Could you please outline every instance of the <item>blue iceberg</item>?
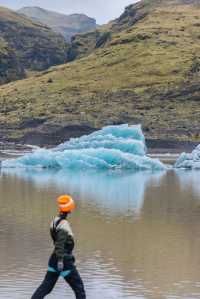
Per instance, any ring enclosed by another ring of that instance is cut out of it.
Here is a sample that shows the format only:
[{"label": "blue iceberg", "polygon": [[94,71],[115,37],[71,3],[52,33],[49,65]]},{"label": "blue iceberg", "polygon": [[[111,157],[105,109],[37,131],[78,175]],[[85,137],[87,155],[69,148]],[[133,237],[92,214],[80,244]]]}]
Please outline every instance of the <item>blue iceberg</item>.
[{"label": "blue iceberg", "polygon": [[193,153],[182,153],[177,160],[175,164],[175,168],[193,169],[200,169],[200,145],[199,145],[191,152]]},{"label": "blue iceberg", "polygon": [[109,126],[105,127],[101,130],[95,132],[89,135],[78,138],[73,138],[66,142],[56,147],[55,150],[61,151],[65,150],[84,149],[90,149],[88,148],[97,149],[101,148],[108,149],[113,149],[128,153],[133,153],[137,155],[144,156],[146,153],[145,139],[141,129],[140,125],[136,126],[120,125],[118,126]]},{"label": "blue iceberg", "polygon": [[145,139],[140,125],[134,125],[130,126],[127,124],[124,125],[104,127],[104,128],[89,135],[78,138],[73,138],[66,142],[50,150],[48,149],[39,149],[32,153],[23,156],[17,159],[6,160],[2,162],[2,167],[11,168],[21,167],[26,168],[40,168],[63,169],[121,169],[144,170],[162,170],[166,169],[166,166],[158,160],[147,157],[146,150]]}]

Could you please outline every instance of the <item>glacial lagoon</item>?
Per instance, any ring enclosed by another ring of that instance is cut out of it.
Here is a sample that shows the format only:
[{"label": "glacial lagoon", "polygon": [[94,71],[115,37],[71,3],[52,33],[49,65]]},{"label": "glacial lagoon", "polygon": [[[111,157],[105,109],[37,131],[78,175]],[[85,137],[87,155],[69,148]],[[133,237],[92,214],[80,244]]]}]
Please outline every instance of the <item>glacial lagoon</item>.
[{"label": "glacial lagoon", "polygon": [[[78,172],[74,171],[66,172],[28,172],[24,170],[16,172],[2,172],[0,178],[0,202],[1,206],[0,215],[1,222],[0,243],[0,256],[1,260],[0,275],[0,298],[28,299],[43,277],[47,267],[48,257],[53,247],[49,235],[49,223],[57,212],[55,198],[64,191],[73,195],[77,204],[77,210],[69,217],[77,240],[76,249],[77,265],[83,277],[86,287],[88,298],[103,299],[117,298],[122,299],[149,298],[154,299],[159,298],[180,298],[195,299],[200,298],[200,257],[199,253],[200,243],[200,189],[198,181],[200,172],[183,170],[155,173],[117,173]],[[61,279],[54,291],[48,298],[72,298],[72,293]]]},{"label": "glacial lagoon", "polygon": [[[146,156],[145,142],[140,134],[136,142],[138,160],[136,165],[142,165],[141,170],[124,167],[113,167],[113,163],[120,160],[125,167],[132,151],[135,135],[130,144],[127,140],[130,136],[123,139],[121,135],[114,138],[109,134],[109,141],[103,140],[105,147],[113,153],[111,142],[116,142],[116,138],[120,138],[120,152],[117,159],[110,159],[111,155],[107,152],[105,157],[109,156],[108,164],[112,167],[93,167],[100,150],[96,138],[94,142],[97,155],[94,160],[94,150],[91,158],[90,151],[80,157],[88,160],[90,165],[81,163],[82,167],[74,167],[80,163],[80,159],[76,161],[77,153],[73,158],[73,167],[58,167],[59,163],[63,163],[63,154],[66,149],[66,145],[53,150],[44,167],[39,161],[37,154],[44,156],[48,151],[39,150],[32,160],[32,154],[17,160],[3,162],[0,175],[0,258],[1,262],[0,273],[0,298],[25,299],[30,298],[33,292],[43,278],[47,268],[48,259],[53,247],[49,234],[49,224],[57,212],[56,197],[63,193],[70,193],[76,201],[77,209],[69,218],[76,238],[76,262],[85,283],[88,299],[151,299],[170,299],[179,298],[196,299],[200,298],[200,186],[199,182],[200,174],[199,170],[174,169],[170,166]],[[73,293],[61,278],[52,294],[47,297],[56,299],[73,298]],[[80,141],[74,140],[70,150],[81,151]]]}]

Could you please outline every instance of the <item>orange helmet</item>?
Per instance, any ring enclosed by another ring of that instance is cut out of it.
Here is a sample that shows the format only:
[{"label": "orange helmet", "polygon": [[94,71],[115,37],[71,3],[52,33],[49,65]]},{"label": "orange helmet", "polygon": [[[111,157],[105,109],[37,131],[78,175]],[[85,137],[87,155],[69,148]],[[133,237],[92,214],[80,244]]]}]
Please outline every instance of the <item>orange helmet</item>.
[{"label": "orange helmet", "polygon": [[59,205],[59,210],[61,213],[66,212],[70,213],[71,212],[75,209],[75,205],[74,201],[71,196],[67,195],[62,195],[57,198],[57,201]]}]

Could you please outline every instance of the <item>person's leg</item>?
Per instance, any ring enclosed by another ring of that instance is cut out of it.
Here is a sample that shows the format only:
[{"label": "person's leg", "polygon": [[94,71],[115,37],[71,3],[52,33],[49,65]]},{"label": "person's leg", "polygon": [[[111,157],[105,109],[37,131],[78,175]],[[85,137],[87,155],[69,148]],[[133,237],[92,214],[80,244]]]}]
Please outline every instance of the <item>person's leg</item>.
[{"label": "person's leg", "polygon": [[32,299],[42,299],[51,292],[55,285],[59,277],[59,274],[55,272],[50,272],[48,271],[45,276],[44,280],[37,290],[35,292],[31,298]]},{"label": "person's leg", "polygon": [[66,276],[64,278],[65,280],[70,286],[74,292],[76,297],[76,299],[86,299],[86,294],[84,288],[83,282],[76,268],[74,266],[70,273]]}]

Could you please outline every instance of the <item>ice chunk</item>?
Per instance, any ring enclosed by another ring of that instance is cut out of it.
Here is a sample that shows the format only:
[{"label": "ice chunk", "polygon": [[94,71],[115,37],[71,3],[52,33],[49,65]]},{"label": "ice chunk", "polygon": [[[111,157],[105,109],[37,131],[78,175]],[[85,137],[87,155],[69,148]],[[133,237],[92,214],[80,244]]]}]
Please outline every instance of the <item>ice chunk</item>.
[{"label": "ice chunk", "polygon": [[166,168],[159,160],[150,158],[146,156],[146,150],[145,139],[140,126],[131,126],[124,124],[126,125],[112,126],[106,127],[89,135],[78,138],[74,138],[62,144],[51,150],[43,149],[36,150],[34,153],[29,154],[17,159],[2,161],[2,167],[44,168],[61,169],[82,169],[86,168],[103,169],[122,169],[145,170],[161,170]]},{"label": "ice chunk", "polygon": [[56,147],[55,150],[59,151],[75,149],[84,149],[93,148],[97,149],[100,148],[113,149],[117,149],[123,152],[132,153],[139,155],[144,156],[146,152],[145,139],[140,125],[131,126],[124,124],[124,125],[103,127],[103,129],[95,132],[89,135],[83,136],[79,138],[73,138],[66,142]]},{"label": "ice chunk", "polygon": [[193,153],[182,153],[177,160],[175,164],[175,168],[195,169],[200,169],[200,145],[199,145],[191,152]]}]

